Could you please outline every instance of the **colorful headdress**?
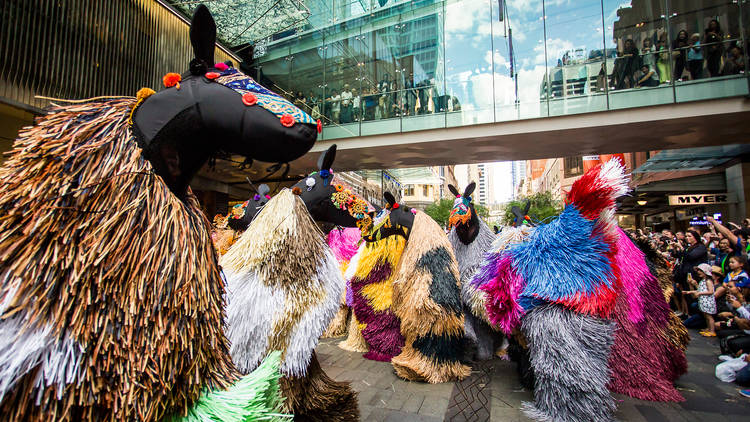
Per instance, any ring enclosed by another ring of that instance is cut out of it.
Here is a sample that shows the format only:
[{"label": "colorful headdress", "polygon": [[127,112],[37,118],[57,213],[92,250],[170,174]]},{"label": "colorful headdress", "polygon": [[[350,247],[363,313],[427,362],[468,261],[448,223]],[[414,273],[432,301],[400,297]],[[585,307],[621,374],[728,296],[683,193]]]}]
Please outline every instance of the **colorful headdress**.
[{"label": "colorful headdress", "polygon": [[331,200],[334,206],[342,210],[346,210],[351,216],[357,220],[357,226],[363,234],[367,234],[372,229],[373,221],[368,212],[374,211],[368,202],[339,183],[334,186],[335,190],[331,196]]},{"label": "colorful headdress", "polygon": [[260,85],[250,77],[244,74],[233,67],[229,67],[214,76],[215,81],[240,93],[246,106],[258,105],[280,118],[282,124],[289,127],[295,123],[316,124],[316,120],[284,98]]},{"label": "colorful headdress", "polygon": [[467,185],[462,195],[452,184],[448,184],[448,188],[455,197],[454,204],[449,217],[449,228],[455,227],[459,224],[467,224],[472,218],[472,199],[471,195],[476,187],[476,182],[472,182]]},{"label": "colorful headdress", "polygon": [[471,218],[472,214],[470,205],[471,201],[471,197],[467,198],[462,196],[460,196],[455,199],[453,208],[450,213],[449,220],[449,229],[459,224],[467,224]]}]

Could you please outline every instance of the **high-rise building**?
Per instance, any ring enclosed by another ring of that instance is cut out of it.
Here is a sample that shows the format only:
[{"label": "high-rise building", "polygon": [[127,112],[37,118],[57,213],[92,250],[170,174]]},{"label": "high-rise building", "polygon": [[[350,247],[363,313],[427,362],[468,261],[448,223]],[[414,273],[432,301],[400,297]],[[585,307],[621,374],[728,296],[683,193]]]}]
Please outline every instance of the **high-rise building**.
[{"label": "high-rise building", "polygon": [[494,187],[492,181],[492,169],[490,165],[486,163],[478,164],[476,166],[478,173],[478,177],[476,181],[477,185],[475,192],[475,200],[480,204],[484,206],[488,206],[494,203]]},{"label": "high-rise building", "polygon": [[513,161],[511,164],[511,173],[512,193],[514,200],[518,195],[520,186],[521,186],[526,176],[526,161]]}]

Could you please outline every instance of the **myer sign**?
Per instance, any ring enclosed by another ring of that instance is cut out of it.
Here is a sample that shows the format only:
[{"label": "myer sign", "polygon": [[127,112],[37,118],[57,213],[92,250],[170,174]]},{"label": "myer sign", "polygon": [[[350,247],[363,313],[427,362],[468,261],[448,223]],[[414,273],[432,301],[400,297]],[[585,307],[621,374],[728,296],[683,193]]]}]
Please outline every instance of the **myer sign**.
[{"label": "myer sign", "polygon": [[724,204],[729,203],[729,195],[726,193],[721,193],[717,194],[697,194],[675,195],[669,195],[668,199],[669,201],[669,205],[676,206],[680,206],[704,204]]}]

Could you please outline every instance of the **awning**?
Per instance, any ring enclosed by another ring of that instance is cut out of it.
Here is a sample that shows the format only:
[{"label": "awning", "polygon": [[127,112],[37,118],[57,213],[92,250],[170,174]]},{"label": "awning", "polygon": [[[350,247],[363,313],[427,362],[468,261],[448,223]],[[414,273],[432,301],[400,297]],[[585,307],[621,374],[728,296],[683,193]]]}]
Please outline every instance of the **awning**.
[{"label": "awning", "polygon": [[635,173],[644,173],[674,171],[707,170],[714,168],[725,163],[738,156],[750,153],[750,145],[744,144],[736,144],[734,145],[705,147],[670,150],[663,150],[647,160],[643,165],[632,172]]}]

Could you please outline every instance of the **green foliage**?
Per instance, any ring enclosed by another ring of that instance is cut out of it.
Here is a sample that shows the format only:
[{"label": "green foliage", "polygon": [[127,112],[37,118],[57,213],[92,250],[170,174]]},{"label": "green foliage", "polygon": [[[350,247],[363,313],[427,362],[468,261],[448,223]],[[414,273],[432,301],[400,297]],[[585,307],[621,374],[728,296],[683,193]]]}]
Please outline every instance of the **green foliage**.
[{"label": "green foliage", "polygon": [[448,221],[451,209],[453,208],[453,200],[444,198],[434,202],[434,203],[427,206],[424,211],[428,215],[436,221],[440,225],[445,228],[448,224]]},{"label": "green foliage", "polygon": [[[444,198],[433,203],[425,208],[425,213],[435,220],[440,225],[443,227],[447,227],[451,209],[453,208],[454,200]],[[489,216],[489,209],[479,204],[474,203],[474,206],[476,211],[481,218],[486,221]]]},{"label": "green foliage", "polygon": [[482,219],[486,221],[489,217],[489,209],[483,205],[477,204],[475,202],[474,206],[477,213]]},{"label": "green foliage", "polygon": [[527,201],[531,200],[531,206],[528,214],[534,221],[542,221],[558,215],[562,212],[563,206],[562,201],[554,199],[551,192],[548,191],[536,193],[528,197],[523,197],[518,200],[511,201],[505,204],[503,216],[503,224],[508,225],[512,225],[515,219],[515,216],[512,211],[512,207],[516,206],[523,211]]}]

